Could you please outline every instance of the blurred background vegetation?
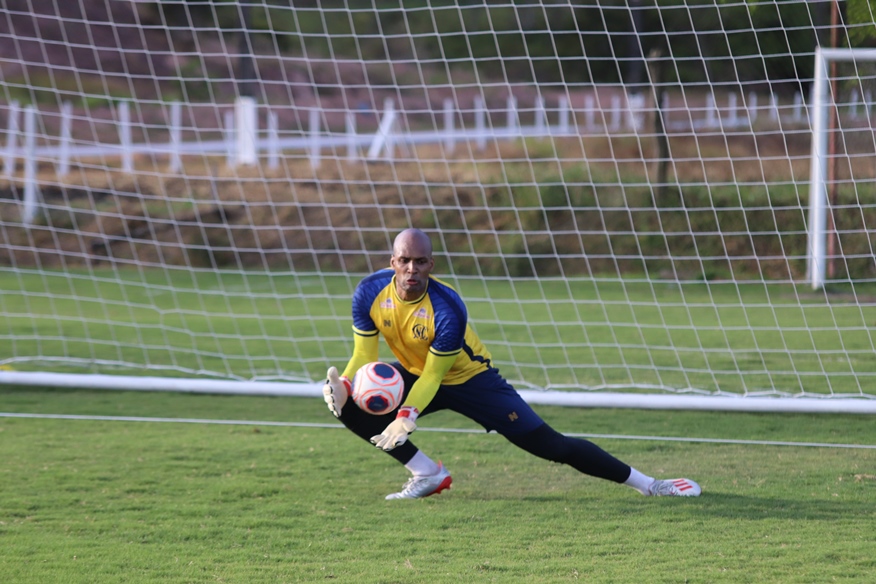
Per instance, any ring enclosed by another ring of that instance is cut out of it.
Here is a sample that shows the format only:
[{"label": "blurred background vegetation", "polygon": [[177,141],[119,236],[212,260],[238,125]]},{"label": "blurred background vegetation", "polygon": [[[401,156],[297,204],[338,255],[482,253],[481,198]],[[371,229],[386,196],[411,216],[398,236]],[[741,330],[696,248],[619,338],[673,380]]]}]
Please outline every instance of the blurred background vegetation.
[{"label": "blurred background vegetation", "polygon": [[517,0],[497,4],[468,0],[296,0],[292,11],[287,0],[218,0],[140,3],[140,19],[174,28],[173,40],[181,51],[195,40],[183,31],[211,28],[221,35],[237,34],[245,24],[255,46],[269,44],[272,50],[318,58],[431,62],[475,70],[481,76],[517,82],[560,83],[640,83],[643,79],[643,59],[656,50],[673,61],[666,83],[768,83],[774,91],[798,92],[812,76],[812,54],[816,45],[830,46],[832,21],[837,21],[839,46],[876,46],[876,29],[873,25],[874,0],[851,0],[836,3],[836,14],[832,14],[833,1],[780,1],[650,0],[568,2]]}]

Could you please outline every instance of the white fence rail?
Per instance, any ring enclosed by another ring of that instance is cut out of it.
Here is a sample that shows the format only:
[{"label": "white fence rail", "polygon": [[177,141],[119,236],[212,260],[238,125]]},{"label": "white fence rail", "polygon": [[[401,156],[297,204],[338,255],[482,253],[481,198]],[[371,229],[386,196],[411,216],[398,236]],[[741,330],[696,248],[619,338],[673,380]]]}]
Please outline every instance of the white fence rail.
[{"label": "white fence rail", "polygon": [[[504,126],[493,126],[484,99],[476,99],[473,108],[465,113],[473,118],[473,128],[455,127],[460,110],[451,100],[444,101],[442,115],[443,127],[424,131],[404,131],[403,115],[390,99],[385,102],[376,133],[357,134],[355,113],[346,112],[344,133],[322,132],[323,111],[313,108],[309,109],[308,128],[294,136],[283,137],[276,113],[269,110],[264,136],[257,126],[257,104],[253,101],[234,103],[234,109],[225,113],[222,139],[183,141],[182,103],[169,103],[168,142],[134,142],[129,103],[121,102],[116,109],[117,143],[81,143],[71,133],[72,108],[65,104],[60,108],[60,137],[52,138],[38,134],[37,111],[32,105],[22,109],[16,101],[8,105],[3,167],[4,178],[14,179],[18,158],[23,160],[23,221],[28,225],[38,213],[37,161],[54,161],[57,174],[61,177],[69,172],[72,159],[119,157],[123,172],[133,172],[133,156],[142,155],[167,158],[170,172],[179,172],[184,155],[224,155],[228,166],[257,165],[259,153],[265,153],[268,167],[278,167],[281,151],[305,151],[313,168],[319,168],[323,150],[346,149],[346,159],[393,159],[396,148],[419,144],[443,144],[446,153],[452,153],[458,142],[470,141],[481,151],[491,141],[536,137],[583,135],[597,133],[648,133],[643,121],[649,113],[642,95],[628,95],[622,92],[611,95],[608,108],[601,108],[595,95],[585,95],[583,111],[573,111],[566,97],[561,97],[553,109],[548,109],[543,97],[538,97],[532,109],[526,112],[533,119],[530,125],[521,125],[517,99],[512,96],[507,99]],[[705,95],[706,106],[698,110],[673,110],[668,103],[661,104],[667,132],[702,131],[741,131],[752,128],[762,113],[771,122],[810,126],[810,109],[798,93],[792,106],[781,108],[775,95],[770,95],[767,104],[762,105],[754,92],[741,102],[736,94],[728,93],[720,104],[715,93]],[[873,96],[853,92],[846,107],[850,119],[869,118]],[[37,146],[37,138],[53,143]]]}]

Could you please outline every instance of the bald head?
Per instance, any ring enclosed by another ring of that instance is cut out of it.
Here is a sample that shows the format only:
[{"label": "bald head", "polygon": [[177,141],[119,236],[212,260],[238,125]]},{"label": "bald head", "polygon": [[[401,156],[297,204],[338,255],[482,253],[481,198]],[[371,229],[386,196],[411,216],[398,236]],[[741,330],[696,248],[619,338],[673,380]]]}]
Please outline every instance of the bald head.
[{"label": "bald head", "polygon": [[431,241],[428,235],[419,229],[415,228],[410,228],[404,230],[397,235],[394,241],[393,248],[393,256],[399,255],[400,250],[406,250],[410,248],[415,248],[424,256],[431,258],[432,254],[432,246]]}]

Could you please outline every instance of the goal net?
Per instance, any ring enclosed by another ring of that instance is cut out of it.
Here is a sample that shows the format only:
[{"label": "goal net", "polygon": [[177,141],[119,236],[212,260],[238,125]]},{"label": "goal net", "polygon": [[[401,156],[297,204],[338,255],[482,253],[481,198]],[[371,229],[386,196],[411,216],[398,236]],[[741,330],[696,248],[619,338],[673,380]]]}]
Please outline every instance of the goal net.
[{"label": "goal net", "polygon": [[[0,149],[0,384],[316,395],[328,365],[343,368],[352,350],[350,297],[360,278],[388,265],[393,237],[405,227],[420,227],[433,238],[437,276],[455,286],[467,301],[470,321],[505,376],[534,401],[577,405],[876,412],[876,293],[872,233],[876,219],[873,114],[876,71],[871,53],[829,62],[815,84],[817,46],[865,46],[873,41],[874,17],[859,10],[835,13],[832,2],[421,2],[128,1],[78,0],[39,3],[6,0],[0,8]],[[813,265],[825,275],[812,287]]]}]

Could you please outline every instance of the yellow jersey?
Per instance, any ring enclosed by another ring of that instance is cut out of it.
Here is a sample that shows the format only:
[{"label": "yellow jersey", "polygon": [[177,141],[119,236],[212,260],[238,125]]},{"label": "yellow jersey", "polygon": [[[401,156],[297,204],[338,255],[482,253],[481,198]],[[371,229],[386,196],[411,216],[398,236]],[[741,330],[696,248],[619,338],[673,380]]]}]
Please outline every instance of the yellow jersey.
[{"label": "yellow jersey", "polygon": [[439,383],[451,385],[462,383],[491,367],[491,355],[468,323],[466,306],[456,290],[441,280],[430,276],[425,293],[417,300],[405,301],[398,297],[393,269],[383,269],[363,279],[354,291],[352,309],[354,334],[364,337],[382,335],[396,359],[407,371],[423,377],[429,353],[443,361],[451,357],[456,357]]}]

